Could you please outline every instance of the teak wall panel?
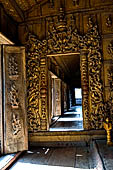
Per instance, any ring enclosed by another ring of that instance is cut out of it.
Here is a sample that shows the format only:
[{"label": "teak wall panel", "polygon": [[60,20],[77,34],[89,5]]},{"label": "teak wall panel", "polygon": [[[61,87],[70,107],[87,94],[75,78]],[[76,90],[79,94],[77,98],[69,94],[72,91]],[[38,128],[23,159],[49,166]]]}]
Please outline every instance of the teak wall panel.
[{"label": "teak wall panel", "polygon": [[52,14],[53,15],[59,12],[57,11],[59,10],[61,6],[60,5],[60,0],[58,0],[54,2],[54,6],[52,7],[51,8],[49,3],[46,3],[41,6],[41,15],[43,16],[47,15],[51,15]]},{"label": "teak wall panel", "polygon": [[113,4],[112,0],[90,0],[91,7],[95,7],[100,6],[110,5]]},{"label": "teak wall panel", "polygon": [[82,1],[84,0],[78,0],[75,2],[72,0],[66,0],[65,3],[65,10],[68,11],[73,10],[77,10],[82,8],[82,9],[86,7],[86,2],[87,0]]},{"label": "teak wall panel", "polygon": [[108,34],[113,33],[113,12],[104,12],[101,14],[101,18],[102,30],[102,34]]},{"label": "teak wall panel", "polygon": [[113,34],[109,35],[105,36],[107,37],[104,36],[102,40],[102,45],[103,43],[102,47],[103,45],[103,50],[102,48],[103,52],[103,59],[106,60],[112,59],[112,56],[109,52],[109,45],[113,39]]}]

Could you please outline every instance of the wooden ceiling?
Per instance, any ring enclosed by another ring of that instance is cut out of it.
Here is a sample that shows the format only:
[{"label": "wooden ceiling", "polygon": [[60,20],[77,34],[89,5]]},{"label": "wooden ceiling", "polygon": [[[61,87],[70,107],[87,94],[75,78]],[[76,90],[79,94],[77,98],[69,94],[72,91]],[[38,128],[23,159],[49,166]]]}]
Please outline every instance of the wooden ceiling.
[{"label": "wooden ceiling", "polygon": [[14,18],[17,22],[20,22],[24,21],[25,17],[25,12],[31,9],[32,7],[45,1],[48,1],[46,0],[0,0],[0,2],[3,6],[7,14],[8,14]]}]

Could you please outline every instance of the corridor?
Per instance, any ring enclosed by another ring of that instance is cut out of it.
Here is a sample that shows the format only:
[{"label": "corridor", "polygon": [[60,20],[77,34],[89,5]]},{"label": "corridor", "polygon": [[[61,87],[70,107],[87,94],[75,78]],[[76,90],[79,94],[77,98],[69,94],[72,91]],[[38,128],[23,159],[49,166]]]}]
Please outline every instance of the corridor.
[{"label": "corridor", "polygon": [[61,116],[59,118],[50,128],[50,131],[78,131],[83,130],[83,123],[82,110],[82,106],[74,106],[67,112],[66,112]]}]

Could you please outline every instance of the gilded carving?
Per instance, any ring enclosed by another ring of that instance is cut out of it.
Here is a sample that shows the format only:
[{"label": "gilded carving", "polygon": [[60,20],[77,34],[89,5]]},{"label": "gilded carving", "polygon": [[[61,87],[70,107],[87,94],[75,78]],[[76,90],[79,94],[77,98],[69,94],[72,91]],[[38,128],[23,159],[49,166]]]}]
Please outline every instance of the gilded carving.
[{"label": "gilded carving", "polygon": [[16,85],[13,83],[12,82],[11,88],[9,93],[10,95],[10,100],[11,106],[14,110],[16,107],[16,110],[19,106],[18,92],[17,88],[16,90]]},{"label": "gilded carving", "polygon": [[88,62],[87,55],[87,51],[82,50],[81,53],[81,57],[80,66],[81,74],[82,90],[82,105],[83,109],[84,125],[84,129],[90,129],[90,123],[89,108],[89,103],[88,105],[89,101],[89,91],[88,82],[89,84],[88,79]]},{"label": "gilded carving", "polygon": [[100,50],[100,37],[98,31],[97,25],[95,24],[93,24],[92,18],[89,18],[88,23],[88,25],[89,29],[87,34],[86,35],[86,41],[89,53],[88,54],[88,63],[89,85],[89,89],[90,107],[90,120],[91,128],[96,129],[101,129],[103,126],[102,121],[103,123],[104,105],[103,96],[103,92],[101,76],[102,60],[102,56]]},{"label": "gilded carving", "polygon": [[112,55],[113,57],[113,42],[112,40],[108,46],[108,53]]},{"label": "gilded carving", "polygon": [[19,75],[18,68],[18,64],[16,60],[16,56],[12,54],[12,55],[9,56],[8,71],[9,69],[9,78],[12,79],[16,80],[17,79]]},{"label": "gilded carving", "polygon": [[65,17],[61,8],[60,13],[58,17],[58,22],[54,22],[50,23],[46,40],[40,42],[35,35],[29,34],[27,45],[28,45],[27,69],[28,99],[28,107],[29,129],[33,132],[40,130],[47,130],[47,71],[46,54],[53,54],[73,52],[81,52],[81,50],[87,50],[87,55],[85,60],[81,60],[81,70],[83,87],[83,103],[84,121],[84,125],[85,129],[101,129],[103,125],[104,109],[103,94],[102,84],[101,77],[102,58],[100,50],[100,38],[97,25],[93,23],[93,18],[91,17],[88,18],[88,32],[84,35],[80,36],[76,28],[72,28],[71,24],[67,26]]},{"label": "gilded carving", "polygon": [[48,33],[47,39],[48,47],[48,54],[59,53],[66,53],[71,51],[72,52],[78,52],[79,44],[79,39],[80,37],[77,31],[77,29],[72,30],[71,24],[68,28],[67,26],[65,17],[63,12],[61,8],[60,11],[60,15],[58,19],[58,22],[52,27],[50,26]]},{"label": "gilded carving", "polygon": [[13,112],[12,119],[12,129],[13,135],[17,136],[19,132],[20,132],[22,127],[21,126],[21,122],[19,118],[19,115],[18,114],[14,114]]},{"label": "gilded carving", "polygon": [[27,112],[28,110],[28,115],[29,131],[33,132],[37,132],[39,130],[47,130],[47,111],[46,100],[47,96],[46,93],[47,89],[46,74],[47,76],[45,67],[46,63],[45,57],[46,56],[42,57],[43,53],[46,53],[46,49],[47,43],[46,45],[46,40],[43,40],[41,43],[35,35],[29,34],[28,38],[27,47],[28,52],[27,50],[28,55],[27,60],[27,83],[28,95],[28,107]]}]

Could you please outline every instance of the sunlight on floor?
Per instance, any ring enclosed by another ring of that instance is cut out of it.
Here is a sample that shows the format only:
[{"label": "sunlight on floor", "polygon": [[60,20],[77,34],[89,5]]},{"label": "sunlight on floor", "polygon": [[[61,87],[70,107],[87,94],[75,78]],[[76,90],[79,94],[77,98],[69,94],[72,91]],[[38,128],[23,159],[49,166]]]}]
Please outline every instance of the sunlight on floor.
[{"label": "sunlight on floor", "polygon": [[0,159],[0,170],[2,170],[3,167],[12,159],[14,154],[8,154],[10,155],[1,156]]},{"label": "sunlight on floor", "polygon": [[50,128],[50,131],[81,131],[85,129],[82,128],[78,129],[74,128]]},{"label": "sunlight on floor", "polygon": [[[24,170],[26,170],[24,169],[30,170],[34,168],[36,170],[43,170],[41,169],[46,170],[64,170],[62,169],[69,170],[89,170],[89,169],[83,169],[84,168],[80,169],[82,168],[67,167],[56,166],[44,165],[33,164],[27,163],[23,163],[19,162],[14,165],[16,166],[14,166],[9,170],[21,170],[19,169]],[[92,169],[90,169],[90,170],[96,170],[96,168]]]},{"label": "sunlight on floor", "polygon": [[57,122],[62,121],[69,121],[67,122],[72,121],[82,121],[84,119],[82,118],[61,118],[57,120]]}]

